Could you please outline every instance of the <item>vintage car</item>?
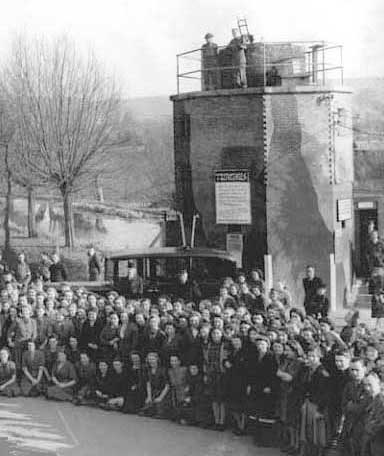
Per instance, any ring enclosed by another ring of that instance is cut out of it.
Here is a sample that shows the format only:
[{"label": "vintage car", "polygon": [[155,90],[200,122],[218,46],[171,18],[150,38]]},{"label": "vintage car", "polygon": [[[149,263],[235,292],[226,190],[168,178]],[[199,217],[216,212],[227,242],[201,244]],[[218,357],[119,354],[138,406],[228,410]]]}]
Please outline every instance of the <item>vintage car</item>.
[{"label": "vintage car", "polygon": [[138,273],[144,280],[144,296],[151,296],[163,294],[170,295],[174,294],[177,276],[182,269],[186,269],[190,277],[198,283],[203,295],[209,297],[218,294],[220,282],[225,276],[233,276],[236,271],[236,259],[226,251],[204,248],[172,247],[164,247],[162,248],[149,248],[145,250],[129,250],[113,255],[107,256],[105,260],[105,281],[114,289],[124,295],[126,287],[128,268],[128,263],[135,265]]}]

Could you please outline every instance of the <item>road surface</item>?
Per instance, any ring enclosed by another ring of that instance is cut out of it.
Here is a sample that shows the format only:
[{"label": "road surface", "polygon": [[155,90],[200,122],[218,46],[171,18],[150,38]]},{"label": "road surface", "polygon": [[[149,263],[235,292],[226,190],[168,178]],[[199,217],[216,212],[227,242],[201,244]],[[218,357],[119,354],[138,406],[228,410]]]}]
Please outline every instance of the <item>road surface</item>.
[{"label": "road surface", "polygon": [[1,398],[0,403],[0,456],[112,456],[116,455],[147,456],[279,456],[279,450],[256,448],[249,437],[236,437],[230,432],[223,433],[185,426],[181,426],[171,422],[121,414],[116,412],[109,412],[86,407],[76,407],[70,404],[61,404],[40,399],[9,399]]}]

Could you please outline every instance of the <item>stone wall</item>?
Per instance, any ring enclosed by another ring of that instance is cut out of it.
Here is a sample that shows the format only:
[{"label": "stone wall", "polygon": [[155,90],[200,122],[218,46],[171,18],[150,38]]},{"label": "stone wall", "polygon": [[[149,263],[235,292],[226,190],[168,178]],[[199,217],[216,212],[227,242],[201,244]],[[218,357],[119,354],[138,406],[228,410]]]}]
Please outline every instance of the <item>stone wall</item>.
[{"label": "stone wall", "polygon": [[[282,91],[270,89],[265,95],[265,107],[267,138],[266,150],[267,156],[267,215],[268,253],[272,255],[274,280],[283,280],[293,292],[296,302],[301,304],[303,300],[302,278],[307,264],[315,265],[319,276],[330,286],[330,254],[335,253],[337,281],[336,300],[338,306],[342,305],[345,292],[350,287],[351,273],[351,253],[353,234],[352,220],[347,221],[344,227],[338,226],[336,210],[337,199],[352,199],[352,180],[346,169],[353,170],[352,161],[352,135],[337,142],[333,131],[334,123],[333,113],[335,108],[334,95],[308,90],[290,90]],[[337,173],[340,177],[340,185],[334,184]]]}]

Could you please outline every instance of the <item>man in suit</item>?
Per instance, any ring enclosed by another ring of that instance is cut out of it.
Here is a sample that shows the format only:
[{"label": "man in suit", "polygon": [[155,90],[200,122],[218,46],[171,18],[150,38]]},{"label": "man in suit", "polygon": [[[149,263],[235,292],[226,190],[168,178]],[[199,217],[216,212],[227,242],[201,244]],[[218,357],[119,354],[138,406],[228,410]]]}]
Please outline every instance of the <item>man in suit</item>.
[{"label": "man in suit", "polygon": [[98,281],[101,270],[101,268],[99,260],[96,252],[94,248],[92,246],[88,251],[88,265],[89,281]]},{"label": "man in suit", "polygon": [[315,267],[309,264],[306,269],[306,276],[303,280],[303,285],[305,293],[304,306],[306,312],[308,312],[310,305],[312,301],[316,295],[317,290],[324,284],[320,277],[316,277],[315,271]]},{"label": "man in suit", "polygon": [[50,274],[50,281],[53,282],[62,282],[67,280],[68,274],[67,276],[67,271],[64,264],[60,261],[60,256],[56,253],[55,252],[52,256],[52,260],[53,262],[49,268]]},{"label": "man in suit", "polygon": [[131,299],[137,299],[143,297],[144,287],[144,283],[142,277],[138,273],[136,265],[133,261],[128,261],[128,272],[127,276],[126,281],[127,296]]}]

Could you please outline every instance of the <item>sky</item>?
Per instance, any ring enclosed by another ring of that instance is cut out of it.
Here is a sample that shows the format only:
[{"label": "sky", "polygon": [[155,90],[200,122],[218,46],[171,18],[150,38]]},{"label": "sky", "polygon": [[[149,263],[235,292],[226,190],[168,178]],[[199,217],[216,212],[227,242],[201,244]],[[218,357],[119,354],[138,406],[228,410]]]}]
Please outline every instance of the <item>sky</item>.
[{"label": "sky", "polygon": [[256,40],[273,41],[324,40],[344,45],[344,64],[346,77],[384,77],[384,2],[380,0],[272,0],[265,2],[252,0],[61,0],[0,0],[0,57],[7,54],[12,37],[19,32],[35,35],[56,36],[66,32],[82,48],[92,48],[99,59],[118,80],[126,97],[169,95],[176,92],[176,53],[200,47],[206,32],[214,33],[217,44],[226,44],[230,39],[232,28],[236,26],[236,17],[247,17],[250,31]]}]

